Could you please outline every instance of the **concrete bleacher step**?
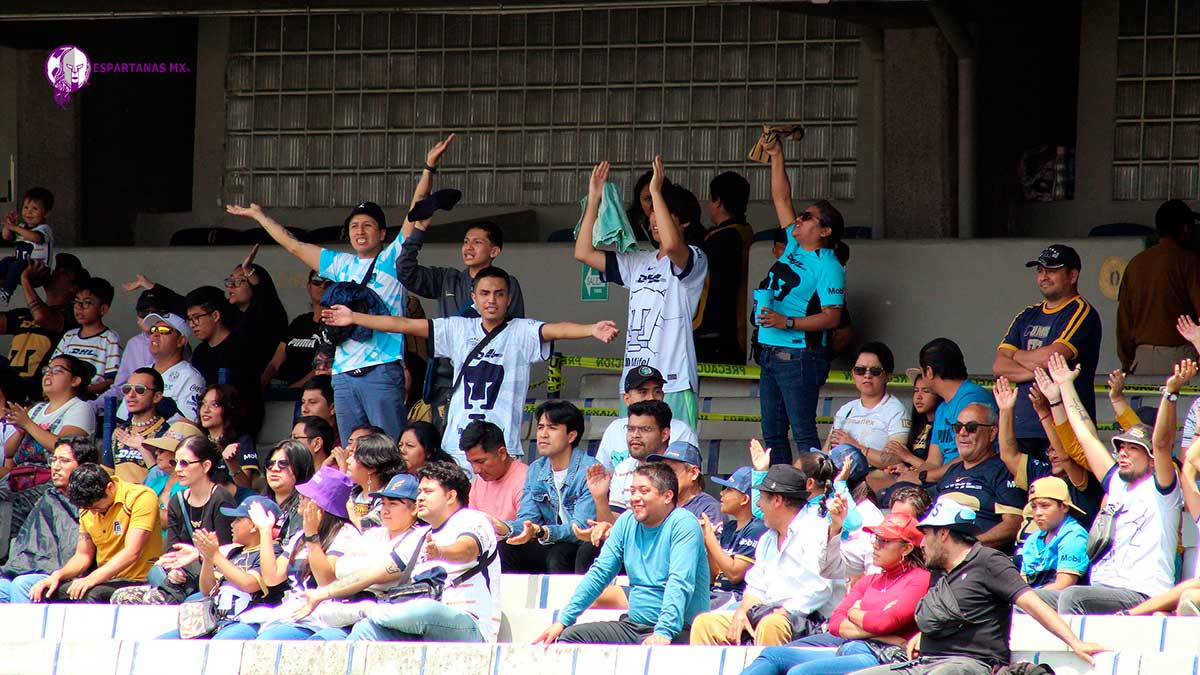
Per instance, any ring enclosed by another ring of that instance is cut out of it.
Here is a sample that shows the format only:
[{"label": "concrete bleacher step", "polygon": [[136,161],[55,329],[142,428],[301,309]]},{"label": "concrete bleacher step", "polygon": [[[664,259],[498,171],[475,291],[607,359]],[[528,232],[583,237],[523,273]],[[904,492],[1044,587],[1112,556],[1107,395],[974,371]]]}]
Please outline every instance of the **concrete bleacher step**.
[{"label": "concrete bleacher step", "polygon": [[[1200,617],[1150,616],[1063,616],[1079,639],[1123,651],[1169,652],[1174,653],[1200,654]],[[1018,613],[1014,615],[1009,646],[1015,651],[1067,651],[1067,647],[1028,615]]]}]

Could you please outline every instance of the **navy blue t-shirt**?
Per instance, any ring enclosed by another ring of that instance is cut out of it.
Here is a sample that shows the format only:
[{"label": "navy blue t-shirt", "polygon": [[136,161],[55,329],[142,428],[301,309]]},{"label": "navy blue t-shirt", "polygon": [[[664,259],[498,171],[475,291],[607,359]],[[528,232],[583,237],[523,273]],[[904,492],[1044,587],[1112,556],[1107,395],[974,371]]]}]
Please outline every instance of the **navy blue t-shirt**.
[{"label": "navy blue t-shirt", "polygon": [[[753,518],[743,527],[737,530],[735,521],[727,522],[719,538],[722,549],[736,559],[754,563],[757,545],[761,537],[766,531],[766,527],[761,518]],[[714,589],[725,591],[742,592],[746,586],[744,580],[734,584],[723,573],[719,573],[713,584]]]},{"label": "navy blue t-shirt", "polygon": [[[1076,390],[1093,420],[1096,414],[1095,405],[1094,383],[1102,335],[1101,319],[1094,308],[1079,295],[1053,310],[1046,310],[1044,302],[1028,307],[1014,318],[999,349],[1032,351],[1055,343],[1065,344],[1074,356],[1067,363],[1072,368],[1078,363],[1082,368],[1075,384]],[[1045,438],[1045,433],[1028,397],[1032,381],[1019,384],[1015,412],[1015,433],[1018,438]]]},{"label": "navy blue t-shirt", "polygon": [[977,524],[984,532],[999,524],[1004,513],[1020,517],[1027,500],[1025,491],[1017,487],[1014,479],[999,456],[993,456],[967,470],[961,462],[951,465],[937,485],[936,496],[952,493],[957,494],[962,502],[977,510]]}]

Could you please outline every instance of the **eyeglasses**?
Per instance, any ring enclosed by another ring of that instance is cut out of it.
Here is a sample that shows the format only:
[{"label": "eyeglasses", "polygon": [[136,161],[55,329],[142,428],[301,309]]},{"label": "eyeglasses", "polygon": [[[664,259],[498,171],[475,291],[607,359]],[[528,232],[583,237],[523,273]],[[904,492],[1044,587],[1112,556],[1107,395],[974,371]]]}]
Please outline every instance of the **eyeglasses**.
[{"label": "eyeglasses", "polygon": [[972,421],[965,423],[956,422],[950,425],[955,434],[957,434],[965,430],[969,434],[974,434],[982,427],[991,427],[995,425],[991,424],[988,424]]},{"label": "eyeglasses", "polygon": [[239,287],[248,283],[247,277],[239,277],[231,276],[224,279],[224,286],[227,288]]},{"label": "eyeglasses", "polygon": [[304,441],[311,440],[318,437],[302,436],[297,436],[293,435],[290,440],[302,442]]},{"label": "eyeglasses", "polygon": [[140,384],[123,384],[120,389],[123,394],[127,395],[134,391],[138,395],[143,395],[149,392],[159,391],[157,389]]},{"label": "eyeglasses", "polygon": [[189,324],[198,324],[203,317],[211,316],[213,312],[207,312],[203,313],[188,315],[186,319]]},{"label": "eyeglasses", "polygon": [[267,470],[277,470],[281,471],[290,469],[291,465],[290,461],[286,459],[272,460],[266,466]]},{"label": "eyeglasses", "polygon": [[319,286],[325,286],[333,283],[332,280],[319,276],[315,276],[310,278],[308,282],[309,284]]},{"label": "eyeglasses", "polygon": [[73,306],[81,308],[91,308],[96,306],[101,303],[93,299],[85,299],[83,300],[77,299],[73,301]]},{"label": "eyeglasses", "polygon": [[873,377],[881,377],[885,372],[883,368],[874,366],[870,367],[860,366],[853,366],[852,371],[855,375],[862,376],[869,374]]},{"label": "eyeglasses", "polygon": [[637,435],[649,434],[658,430],[658,427],[650,426],[631,426],[627,426],[627,430]]},{"label": "eyeglasses", "polygon": [[150,328],[149,331],[152,334],[163,335],[167,335],[176,332],[175,329],[169,326],[161,325],[157,325]]},{"label": "eyeglasses", "polygon": [[54,365],[56,366],[47,366],[42,368],[41,373],[43,376],[48,375],[52,375],[71,374],[71,371],[66,367]]}]

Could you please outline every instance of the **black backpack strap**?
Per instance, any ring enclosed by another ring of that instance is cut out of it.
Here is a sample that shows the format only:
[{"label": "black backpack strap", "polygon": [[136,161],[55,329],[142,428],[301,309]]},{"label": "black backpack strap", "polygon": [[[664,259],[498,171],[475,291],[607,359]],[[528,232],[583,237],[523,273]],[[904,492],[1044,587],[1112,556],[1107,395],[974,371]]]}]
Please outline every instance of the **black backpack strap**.
[{"label": "black backpack strap", "polygon": [[487,570],[491,563],[497,558],[499,550],[498,544],[493,552],[485,556],[481,554],[479,559],[475,565],[447,584],[453,586],[457,586],[478,574],[483,574],[485,581],[489,588],[491,583],[490,576]]},{"label": "black backpack strap", "polygon": [[402,575],[396,585],[407,585],[411,580],[413,567],[421,553],[425,542],[429,535],[429,531],[427,529],[417,544],[413,552],[406,563],[400,560],[399,556],[394,549],[391,553],[391,559],[398,565],[402,565]]},{"label": "black backpack strap", "polygon": [[361,281],[359,283],[360,286],[366,288],[371,280],[379,255],[378,253],[373,259]]},{"label": "black backpack strap", "polygon": [[508,324],[507,319],[493,330],[487,333],[466,356],[461,365],[450,390],[450,397],[452,398],[454,393],[460,385],[465,374],[466,366],[481,353],[486,346],[505,329]]}]

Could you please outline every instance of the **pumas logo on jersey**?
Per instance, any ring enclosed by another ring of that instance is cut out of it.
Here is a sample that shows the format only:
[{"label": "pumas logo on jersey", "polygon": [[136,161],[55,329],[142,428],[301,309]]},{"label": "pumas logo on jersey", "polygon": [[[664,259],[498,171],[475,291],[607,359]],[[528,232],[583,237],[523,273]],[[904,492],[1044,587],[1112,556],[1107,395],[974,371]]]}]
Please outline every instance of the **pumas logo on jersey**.
[{"label": "pumas logo on jersey", "polygon": [[646,284],[661,283],[663,280],[663,274],[644,274],[640,275],[636,282],[642,284],[642,283]]}]

